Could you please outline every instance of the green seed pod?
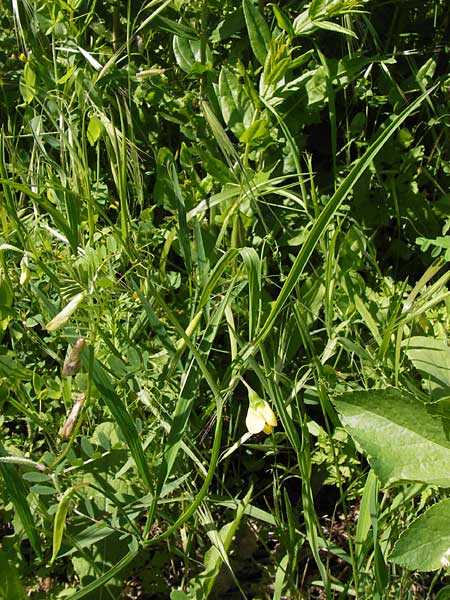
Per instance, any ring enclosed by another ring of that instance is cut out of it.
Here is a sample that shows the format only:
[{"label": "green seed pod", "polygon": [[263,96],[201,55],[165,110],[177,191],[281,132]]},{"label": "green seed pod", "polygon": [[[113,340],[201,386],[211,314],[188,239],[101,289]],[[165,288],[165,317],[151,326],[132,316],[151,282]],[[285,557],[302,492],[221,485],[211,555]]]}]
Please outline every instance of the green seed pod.
[{"label": "green seed pod", "polygon": [[31,274],[30,270],[28,266],[28,259],[26,255],[24,255],[22,259],[20,264],[21,266],[21,272],[19,282],[20,286],[25,286],[28,282],[30,278]]},{"label": "green seed pod", "polygon": [[60,549],[68,511],[71,498],[74,492],[74,488],[71,487],[66,490],[61,499],[54,517],[53,532],[53,545],[52,556],[50,562],[51,565],[55,560]]}]

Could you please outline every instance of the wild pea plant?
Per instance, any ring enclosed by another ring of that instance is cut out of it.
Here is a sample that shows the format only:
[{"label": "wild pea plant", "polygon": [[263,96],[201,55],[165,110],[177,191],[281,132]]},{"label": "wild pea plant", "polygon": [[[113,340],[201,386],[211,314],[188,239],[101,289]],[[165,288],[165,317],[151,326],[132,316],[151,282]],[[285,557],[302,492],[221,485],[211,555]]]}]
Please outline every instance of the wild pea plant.
[{"label": "wild pea plant", "polygon": [[448,451],[448,273],[443,259],[421,252],[431,245],[445,249],[448,173],[446,12],[443,2],[388,4],[377,1],[315,0],[309,3],[235,1],[42,2],[2,5],[0,180],[0,392],[2,433],[0,443],[0,596],[7,598],[307,598],[445,598],[449,555],[446,459]]}]

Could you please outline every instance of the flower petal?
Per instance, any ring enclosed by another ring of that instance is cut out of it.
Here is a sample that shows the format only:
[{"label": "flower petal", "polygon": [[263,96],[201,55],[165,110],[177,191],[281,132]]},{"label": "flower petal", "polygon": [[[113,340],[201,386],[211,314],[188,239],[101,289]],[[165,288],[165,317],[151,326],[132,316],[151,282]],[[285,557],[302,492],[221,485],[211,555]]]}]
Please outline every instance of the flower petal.
[{"label": "flower petal", "polygon": [[253,408],[249,407],[246,418],[246,425],[249,432],[253,434],[260,433],[264,428],[266,424],[264,417],[260,412],[253,409]]},{"label": "flower petal", "polygon": [[273,428],[270,424],[266,423],[263,429],[263,432],[267,435],[268,435],[272,433]]},{"label": "flower petal", "polygon": [[262,407],[262,411],[261,411],[265,421],[269,426],[276,427],[277,425],[277,420],[275,415],[272,409],[269,404],[265,401],[264,402],[264,406]]}]

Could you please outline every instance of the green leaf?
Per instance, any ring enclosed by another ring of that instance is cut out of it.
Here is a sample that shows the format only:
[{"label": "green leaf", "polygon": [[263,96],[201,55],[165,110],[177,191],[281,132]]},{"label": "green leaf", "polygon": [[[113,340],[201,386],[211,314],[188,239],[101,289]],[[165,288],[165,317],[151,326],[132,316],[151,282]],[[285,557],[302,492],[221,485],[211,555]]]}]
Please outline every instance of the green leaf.
[{"label": "green leaf", "polygon": [[44,473],[37,471],[31,471],[23,474],[23,479],[26,481],[35,483],[38,482],[40,483],[45,482],[49,482],[49,476],[45,473]]},{"label": "green leaf", "polygon": [[94,146],[98,140],[101,134],[103,129],[103,125],[101,121],[98,117],[94,116],[90,119],[87,131],[87,138],[91,146]]},{"label": "green leaf", "polygon": [[185,592],[178,590],[174,590],[176,591],[172,591],[170,595],[170,600],[189,600],[189,596],[187,596]]},{"label": "green leaf", "polygon": [[37,484],[32,486],[31,485],[30,491],[35,494],[38,495],[53,495],[57,492],[56,491],[54,487]]},{"label": "green leaf", "polygon": [[70,79],[70,78],[74,73],[76,71],[77,67],[76,65],[72,65],[66,72],[66,73],[57,80],[57,83],[61,85],[63,84]]},{"label": "green leaf", "polygon": [[[3,478],[6,491],[13,505],[31,545],[38,556],[41,556],[40,541],[36,527],[36,521],[31,512],[27,499],[28,491],[27,487],[14,466],[0,463],[0,473]],[[0,445],[0,456],[4,456],[8,455]]]},{"label": "green leaf", "polygon": [[432,571],[449,566],[450,562],[450,498],[436,504],[416,519],[400,537],[395,546],[389,558],[394,563],[411,570]]},{"label": "green leaf", "polygon": [[174,36],[173,41],[173,48],[177,64],[181,69],[187,73],[189,73],[193,64],[200,61],[200,40],[190,40],[178,36]]},{"label": "green leaf", "polygon": [[450,443],[444,430],[441,420],[429,414],[425,404],[410,394],[393,388],[388,388],[383,390],[361,391],[345,393],[336,399],[335,406],[341,417],[342,423],[366,455],[377,476],[384,486],[400,482],[416,481],[446,487],[450,487],[450,475],[448,468],[450,457]]},{"label": "green leaf", "polygon": [[25,65],[22,79],[19,85],[21,93],[25,103],[29,104],[33,100],[35,96],[36,90],[35,91],[36,76],[35,72],[28,61]]},{"label": "green leaf", "polygon": [[211,515],[204,515],[203,519],[208,521],[203,524],[209,526],[208,535],[211,541],[211,547],[205,552],[204,559],[205,570],[191,580],[189,594],[189,598],[208,598],[210,595],[216,580],[220,572],[222,565],[225,564],[233,576],[230,563],[229,564],[228,554],[231,543],[239,527],[241,520],[245,513],[245,508],[249,502],[252,494],[252,489],[250,489],[242,500],[236,503],[236,512],[233,520],[221,527],[220,531],[211,526]]},{"label": "green leaf", "polygon": [[414,366],[421,374],[432,399],[437,400],[443,397],[450,396],[450,348],[443,342],[430,337],[420,336],[415,336],[404,342],[407,346],[406,353]]},{"label": "green leaf", "polygon": [[353,37],[357,39],[357,35],[351,30],[337,24],[333,22],[324,20],[313,20],[312,22],[314,26],[315,26],[319,29],[321,29],[334,32],[339,33]]},{"label": "green leaf", "polygon": [[122,571],[127,565],[131,563],[138,554],[138,550],[133,548],[123,558],[107,571],[102,576],[98,577],[78,591],[72,596],[70,596],[70,600],[79,600],[107,583]]},{"label": "green leaf", "polygon": [[[201,43],[199,39],[192,40],[185,37],[174,36],[173,41],[173,48],[177,64],[182,70],[189,74],[195,69],[199,70],[201,64]],[[206,46],[206,59],[207,63],[212,63],[212,55],[209,46]],[[203,65],[204,68],[211,68]]]},{"label": "green leaf", "polygon": [[450,586],[447,585],[439,590],[435,596],[434,600],[449,600],[450,598]]},{"label": "green leaf", "polygon": [[188,273],[190,273],[192,269],[192,260],[190,242],[189,232],[187,224],[185,204],[184,198],[180,187],[177,172],[174,164],[172,162],[172,168],[171,172],[174,191],[177,205],[178,221],[178,238],[180,245],[180,249],[183,256],[186,267]]},{"label": "green leaf", "polygon": [[324,11],[324,6],[327,2],[324,0],[312,0],[308,9],[309,18],[314,19],[322,15]]},{"label": "green leaf", "polygon": [[269,131],[267,119],[263,118],[255,121],[243,132],[239,138],[239,141],[246,144],[250,144],[259,140],[269,137]]},{"label": "green leaf", "polygon": [[290,37],[294,37],[295,33],[292,24],[289,19],[286,13],[279,7],[272,3],[272,9],[276,18],[278,26],[282,29],[287,32]]},{"label": "green leaf", "polygon": [[212,44],[218,43],[229,37],[240,33],[244,26],[244,17],[242,7],[238,7],[235,11],[227,15],[217,26],[210,35],[210,40]]},{"label": "green leaf", "polygon": [[222,67],[219,78],[218,93],[218,98],[224,121],[234,134],[239,138],[250,125],[251,125],[254,113],[254,109],[251,100],[243,86],[235,75],[227,67]]},{"label": "green leaf", "polygon": [[240,253],[245,266],[248,283],[249,299],[249,340],[252,339],[257,329],[259,319],[261,302],[261,272],[262,268],[260,259],[254,248],[241,248]]},{"label": "green leaf", "polygon": [[6,553],[2,550],[0,550],[0,571],[1,575],[0,580],[0,600],[25,600],[28,598],[23,587],[16,570],[9,562]]},{"label": "green leaf", "polygon": [[264,66],[270,43],[271,35],[269,28],[266,22],[258,9],[252,0],[243,0],[243,9],[251,47],[256,58],[261,65]]},{"label": "green leaf", "polygon": [[181,38],[192,39],[197,39],[198,35],[196,31],[192,28],[182,23],[178,23],[166,17],[159,16],[154,19],[154,26],[155,26],[162,30],[176,35]]}]

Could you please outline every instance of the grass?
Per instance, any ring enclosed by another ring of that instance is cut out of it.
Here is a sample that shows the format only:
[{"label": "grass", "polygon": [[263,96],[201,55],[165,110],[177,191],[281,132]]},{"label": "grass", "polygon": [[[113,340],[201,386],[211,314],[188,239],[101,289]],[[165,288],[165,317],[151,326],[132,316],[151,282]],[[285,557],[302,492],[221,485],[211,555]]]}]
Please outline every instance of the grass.
[{"label": "grass", "polygon": [[[415,564],[397,550],[430,507],[446,507],[445,487],[430,480],[386,479],[384,469],[401,470],[402,461],[386,426],[384,450],[368,413],[361,422],[367,438],[354,426],[343,404],[368,393],[392,389],[415,398],[446,423],[446,375],[423,367],[432,354],[413,354],[419,339],[424,352],[444,352],[449,315],[447,259],[448,111],[445,34],[447,26],[444,2],[400,3],[330,1],[261,3],[152,1],[141,4],[130,0],[119,3],[39,2],[0,6],[3,27],[0,162],[0,563],[6,575],[0,598],[173,598],[445,598],[446,568],[431,567],[414,549]],[[245,422],[250,396],[270,405],[279,423],[269,435],[248,433]],[[400,436],[414,416],[399,414]],[[426,541],[426,528],[414,534]]]}]

